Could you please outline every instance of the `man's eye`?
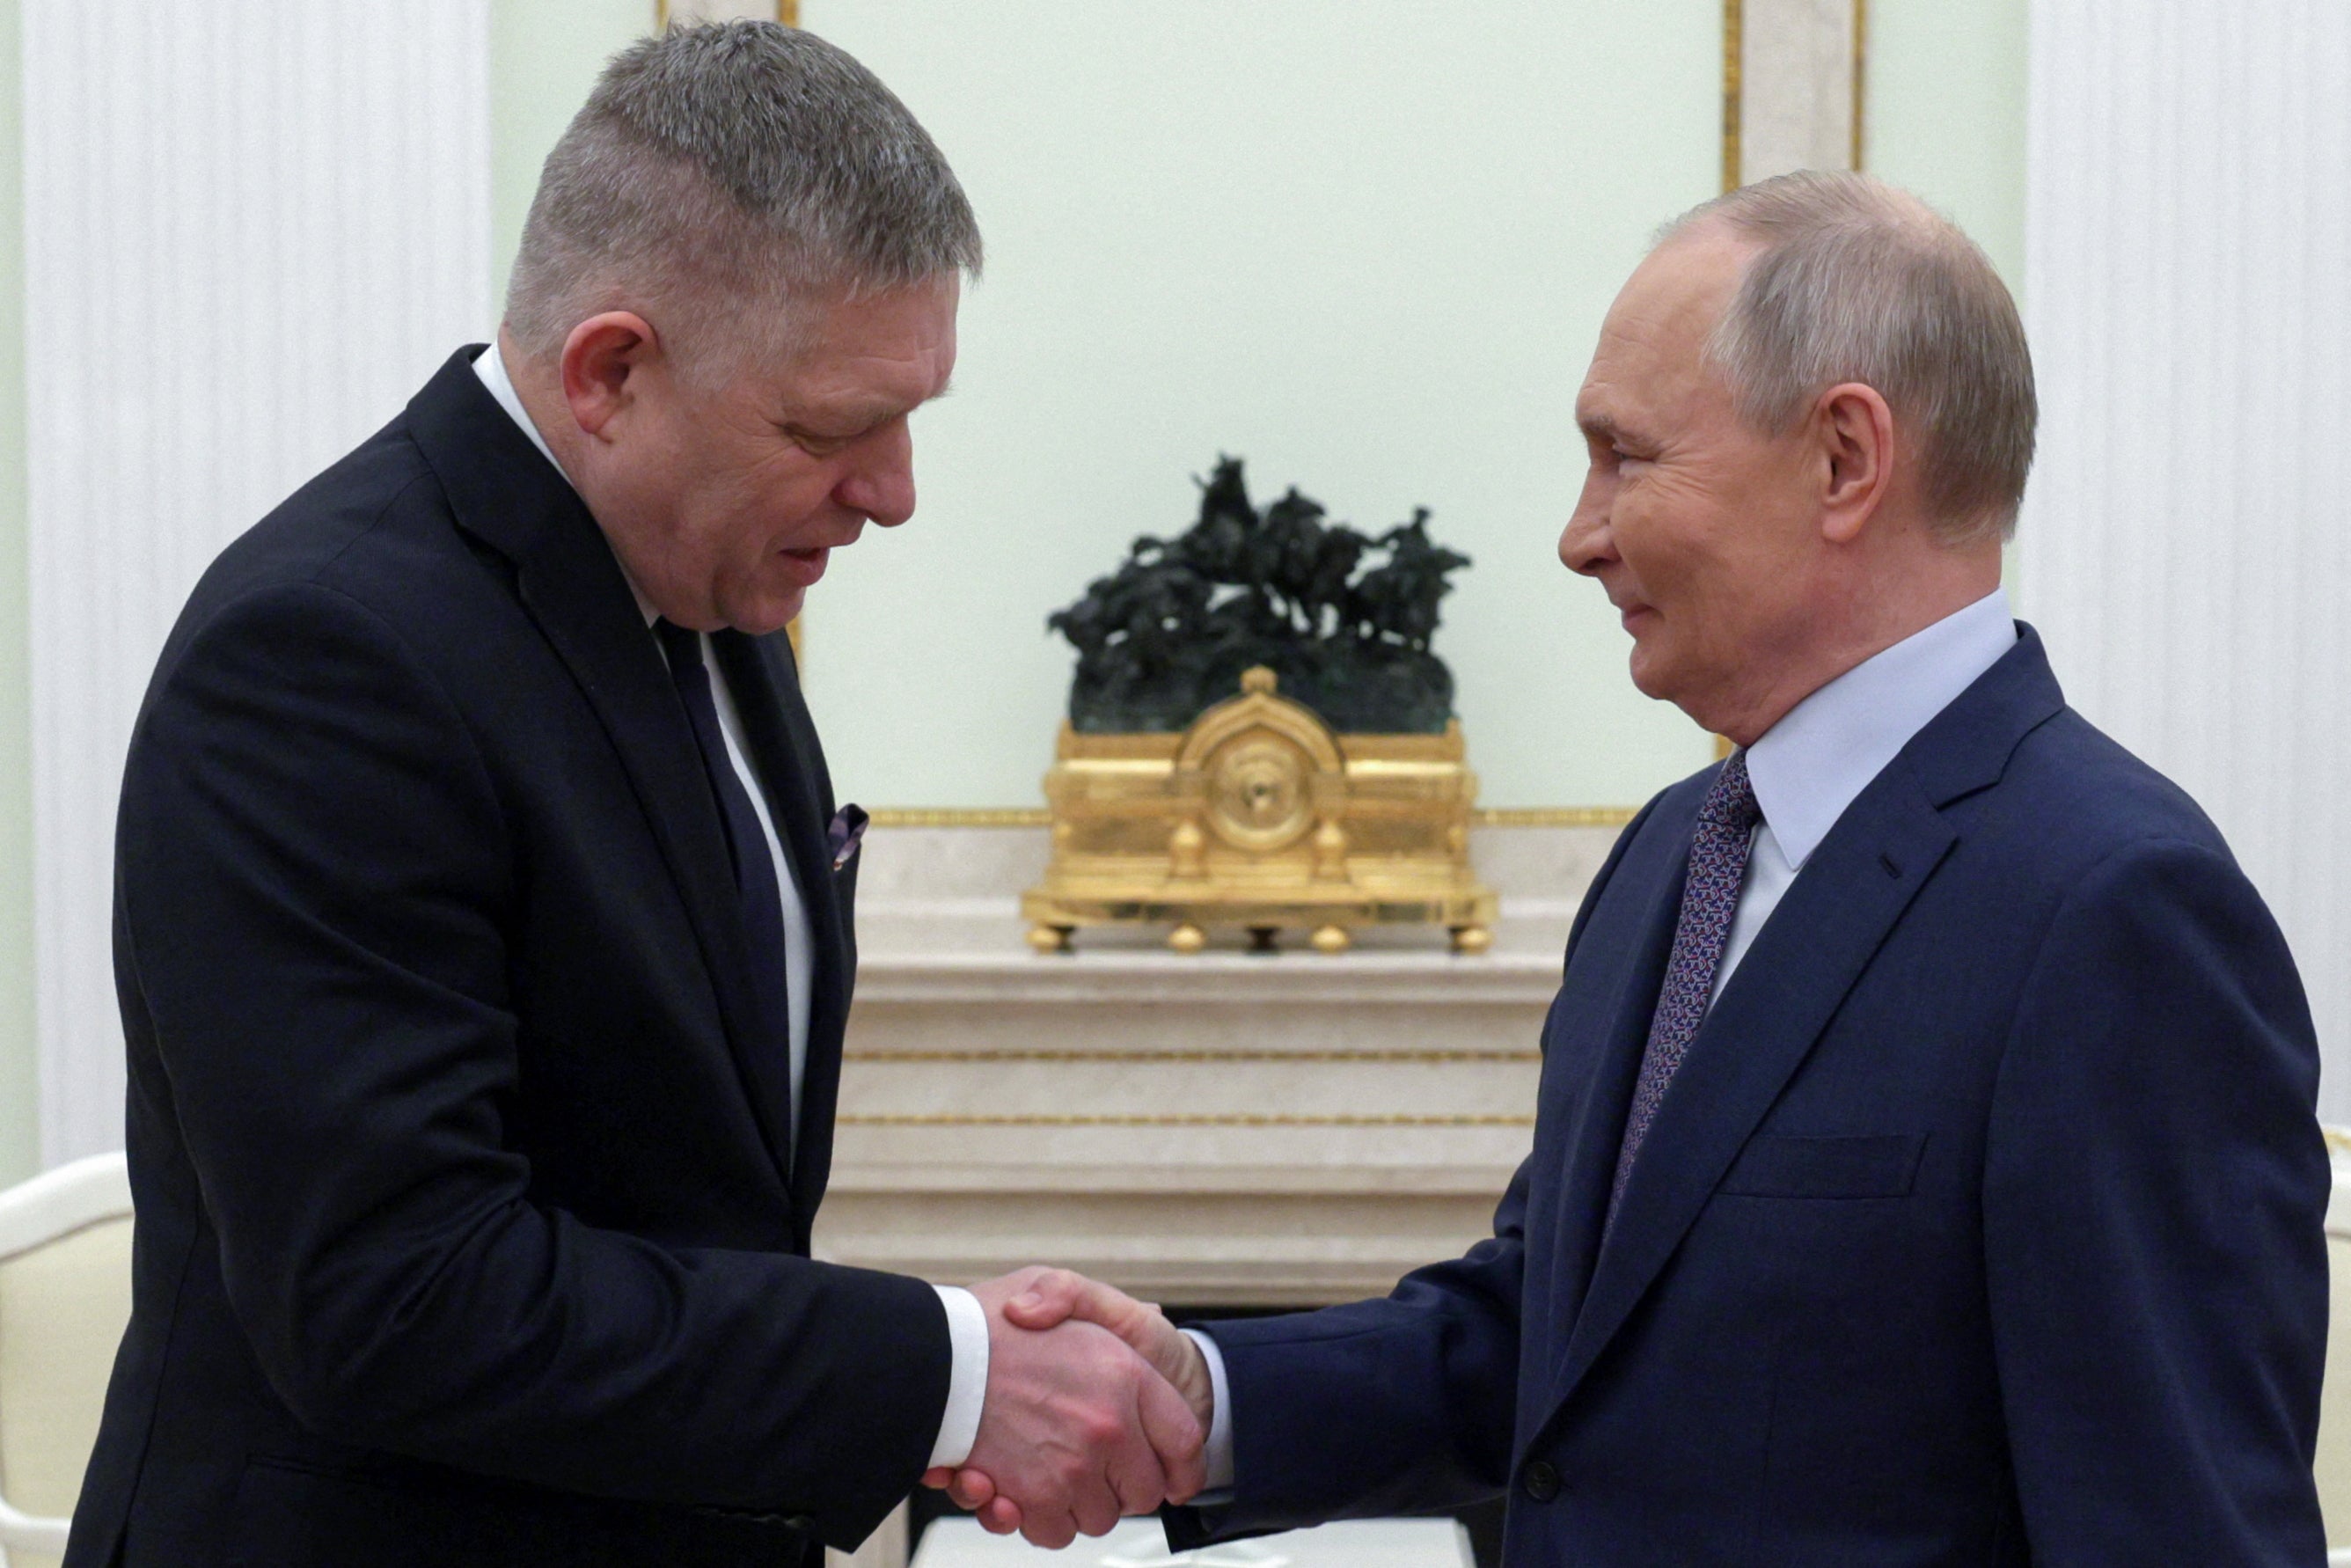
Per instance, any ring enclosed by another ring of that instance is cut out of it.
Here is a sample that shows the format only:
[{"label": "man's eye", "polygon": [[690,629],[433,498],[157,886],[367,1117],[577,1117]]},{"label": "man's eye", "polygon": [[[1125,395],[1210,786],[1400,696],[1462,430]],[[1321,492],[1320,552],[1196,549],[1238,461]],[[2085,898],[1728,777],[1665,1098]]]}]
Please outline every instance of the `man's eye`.
[{"label": "man's eye", "polygon": [[786,427],[785,433],[792,441],[812,455],[826,456],[837,453],[848,444],[850,437],[825,434],[795,427]]}]

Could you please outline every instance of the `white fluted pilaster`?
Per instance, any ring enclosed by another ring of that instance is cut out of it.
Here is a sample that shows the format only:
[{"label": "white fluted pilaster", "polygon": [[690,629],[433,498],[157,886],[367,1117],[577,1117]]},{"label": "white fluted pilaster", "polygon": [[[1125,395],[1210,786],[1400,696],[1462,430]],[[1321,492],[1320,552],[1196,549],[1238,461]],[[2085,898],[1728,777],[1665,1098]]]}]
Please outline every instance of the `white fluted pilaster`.
[{"label": "white fluted pilaster", "polygon": [[2033,0],[2026,299],[2043,402],[2043,446],[2020,544],[2023,611],[2041,626],[2074,706],[2185,786],[2218,821],[2288,932],[2311,994],[2328,1067],[2321,1102],[2329,1120],[2351,1119],[2351,738],[2342,706],[2351,667],[2351,7],[2326,0]]},{"label": "white fluted pilaster", "polygon": [[392,6],[304,0],[272,7],[77,5],[29,0],[23,12],[37,993],[44,1156],[51,1163],[120,1144],[122,1063],[109,950],[112,818],[130,724],[161,643],[193,580],[221,547],[317,469],[387,420],[454,345],[482,334],[490,313],[486,0],[416,0]]}]

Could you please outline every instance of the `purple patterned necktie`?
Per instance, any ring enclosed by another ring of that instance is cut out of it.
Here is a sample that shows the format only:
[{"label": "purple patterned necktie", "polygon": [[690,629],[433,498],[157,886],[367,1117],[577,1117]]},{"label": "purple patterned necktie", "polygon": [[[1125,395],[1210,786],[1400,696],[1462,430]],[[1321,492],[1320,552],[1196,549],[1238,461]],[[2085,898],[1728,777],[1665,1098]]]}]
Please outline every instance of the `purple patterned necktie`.
[{"label": "purple patterned necktie", "polygon": [[1742,748],[1729,758],[1699,809],[1669,963],[1655,1010],[1614,1173],[1608,1216],[1612,1223],[1638,1150],[1667,1090],[1707,1013],[1740,890],[1753,829],[1761,818]]}]

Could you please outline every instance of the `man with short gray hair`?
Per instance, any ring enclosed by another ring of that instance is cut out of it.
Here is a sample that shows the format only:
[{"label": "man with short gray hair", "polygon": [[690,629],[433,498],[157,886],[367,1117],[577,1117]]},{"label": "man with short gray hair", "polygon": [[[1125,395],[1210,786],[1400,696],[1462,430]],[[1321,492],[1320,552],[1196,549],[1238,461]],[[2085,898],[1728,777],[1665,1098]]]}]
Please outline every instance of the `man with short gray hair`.
[{"label": "man with short gray hair", "polygon": [[904,107],[850,57],[804,33],[744,22],[669,31],[618,56],[545,165],[496,343],[458,352],[393,422],[232,544],[204,576],[166,644],[133,734],[118,837],[117,965],[130,1061],[129,1152],[138,1214],[134,1303],[68,1552],[73,1568],[793,1564],[860,1542],[934,1465],[984,1464],[1029,1505],[1032,1535],[1059,1542],[1196,1490],[1202,1432],[1178,1395],[1103,1328],[1011,1329],[1001,1311],[1029,1273],[964,1290],[810,1260],[855,958],[852,917],[862,811],[836,804],[783,632],[835,549],[914,512],[909,416],[948,382],[960,278],[980,267],[979,232],[948,164]]},{"label": "man with short gray hair", "polygon": [[[2327,1319],[2327,1160],[2314,1114],[2317,1051],[2294,961],[2261,900],[2194,803],[2066,706],[2035,633],[2010,618],[2000,571],[2033,447],[2032,370],[2016,309],[1980,250],[1916,200],[1865,176],[1807,173],[1766,182],[1710,203],[1671,227],[1614,301],[1576,405],[1590,471],[1558,553],[1607,592],[1631,637],[1634,682],[1736,744],[1728,759],[1660,793],[1625,831],[1579,913],[1547,1029],[1534,1146],[1479,1248],[1407,1278],[1388,1299],[1179,1333],[1113,1291],[1048,1274],[1015,1315],[1037,1327],[1076,1314],[1114,1327],[1184,1386],[1209,1437],[1211,1502],[1178,1512],[1170,1534],[1187,1542],[1354,1515],[1437,1511],[1505,1492],[1510,1568],[1796,1564],[2316,1564],[2325,1551],[2311,1470]],[[1018,1524],[1021,1502],[974,1465],[953,1484],[994,1529]]]}]

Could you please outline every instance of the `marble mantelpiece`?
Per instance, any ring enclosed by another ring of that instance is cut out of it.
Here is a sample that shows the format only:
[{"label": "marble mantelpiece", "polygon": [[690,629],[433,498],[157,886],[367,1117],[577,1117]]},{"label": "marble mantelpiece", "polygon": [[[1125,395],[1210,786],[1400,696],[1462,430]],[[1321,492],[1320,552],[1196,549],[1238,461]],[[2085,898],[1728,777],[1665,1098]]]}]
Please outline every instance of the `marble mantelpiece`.
[{"label": "marble mantelpiece", "polygon": [[1494,950],[1474,958],[1450,955],[1442,932],[1378,932],[1347,954],[1167,953],[1155,933],[1084,936],[1076,955],[1038,956],[1026,947],[1016,900],[1046,862],[1043,829],[895,828],[867,835],[859,896],[861,956],[832,1182],[817,1239],[824,1256],[961,1283],[1039,1260],[1065,1263],[1154,1299],[1201,1305],[1314,1304],[1385,1290],[1408,1268],[1457,1252],[1486,1232],[1492,1207],[1531,1140],[1540,1030],[1576,904],[1613,841],[1613,828],[1491,828],[1472,839],[1479,873],[1503,898]]}]

